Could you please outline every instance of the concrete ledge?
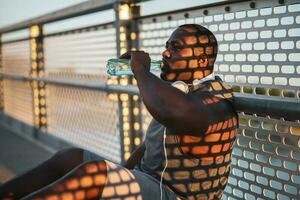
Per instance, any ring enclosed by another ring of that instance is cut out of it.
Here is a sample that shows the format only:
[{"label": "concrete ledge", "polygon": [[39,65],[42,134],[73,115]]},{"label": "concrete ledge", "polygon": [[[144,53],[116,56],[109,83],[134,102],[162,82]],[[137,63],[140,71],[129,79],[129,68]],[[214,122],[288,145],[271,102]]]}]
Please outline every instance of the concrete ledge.
[{"label": "concrete ledge", "polygon": [[65,148],[73,147],[75,146],[55,136],[48,133],[43,132],[36,128],[30,125],[16,119],[8,115],[3,112],[0,112],[0,126],[1,126],[22,137],[27,140],[31,141],[50,152],[55,153],[55,152]]}]

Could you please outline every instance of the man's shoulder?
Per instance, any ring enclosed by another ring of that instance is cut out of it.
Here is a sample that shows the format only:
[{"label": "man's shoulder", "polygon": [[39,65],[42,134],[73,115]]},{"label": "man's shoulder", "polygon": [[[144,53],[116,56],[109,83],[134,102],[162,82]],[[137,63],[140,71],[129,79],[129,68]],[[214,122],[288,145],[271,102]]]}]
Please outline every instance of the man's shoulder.
[{"label": "man's shoulder", "polygon": [[217,75],[215,80],[213,80],[207,81],[201,84],[201,87],[196,91],[195,91],[191,94],[197,102],[201,101],[204,105],[213,106],[216,104],[220,104],[224,103],[226,105],[229,101],[232,105],[234,101],[234,96],[232,88],[230,85],[224,82],[223,82]]}]

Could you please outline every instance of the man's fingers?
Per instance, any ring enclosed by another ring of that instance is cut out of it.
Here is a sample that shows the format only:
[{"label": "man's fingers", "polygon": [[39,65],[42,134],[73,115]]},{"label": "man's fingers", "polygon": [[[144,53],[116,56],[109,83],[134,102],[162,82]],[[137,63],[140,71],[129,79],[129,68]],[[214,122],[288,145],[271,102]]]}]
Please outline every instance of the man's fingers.
[{"label": "man's fingers", "polygon": [[128,51],[126,52],[119,57],[122,59],[130,59],[131,57],[131,51]]},{"label": "man's fingers", "polygon": [[119,57],[122,59],[131,59],[132,56],[138,56],[144,54],[148,55],[149,57],[149,54],[143,51],[128,51],[126,52]]}]

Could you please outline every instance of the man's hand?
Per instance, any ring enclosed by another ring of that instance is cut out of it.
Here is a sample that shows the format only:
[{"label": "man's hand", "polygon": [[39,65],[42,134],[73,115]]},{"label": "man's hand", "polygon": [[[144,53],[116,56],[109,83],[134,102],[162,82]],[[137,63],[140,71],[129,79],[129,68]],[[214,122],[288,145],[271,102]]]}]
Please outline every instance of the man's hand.
[{"label": "man's hand", "polygon": [[151,58],[150,60],[149,54],[143,51],[129,51],[120,56],[120,58],[129,59],[131,59],[131,68],[134,74],[135,74],[142,71],[147,72],[151,71],[150,70],[150,64]]}]

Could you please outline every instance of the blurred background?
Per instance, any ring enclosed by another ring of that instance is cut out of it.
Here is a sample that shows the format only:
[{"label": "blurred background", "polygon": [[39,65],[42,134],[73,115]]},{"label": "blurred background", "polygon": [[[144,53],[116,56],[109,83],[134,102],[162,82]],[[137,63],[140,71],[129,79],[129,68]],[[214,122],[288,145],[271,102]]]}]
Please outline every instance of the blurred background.
[{"label": "blurred background", "polygon": [[216,35],[219,45],[219,52],[215,66],[215,73],[232,86],[239,104],[239,134],[233,151],[232,168],[228,185],[222,199],[300,199],[300,107],[300,26],[300,2],[296,0],[227,0],[188,0],[150,0],[146,1],[114,0],[0,0],[0,182],[4,182],[37,165],[61,149],[72,146],[84,148],[122,164],[142,141],[151,118],[140,98],[135,79],[129,76],[111,77],[106,74],[106,63],[109,58],[115,58],[129,50],[140,49],[149,52],[152,59],[160,60],[166,41],[172,32],[180,25],[188,23],[200,24],[208,28]]}]

